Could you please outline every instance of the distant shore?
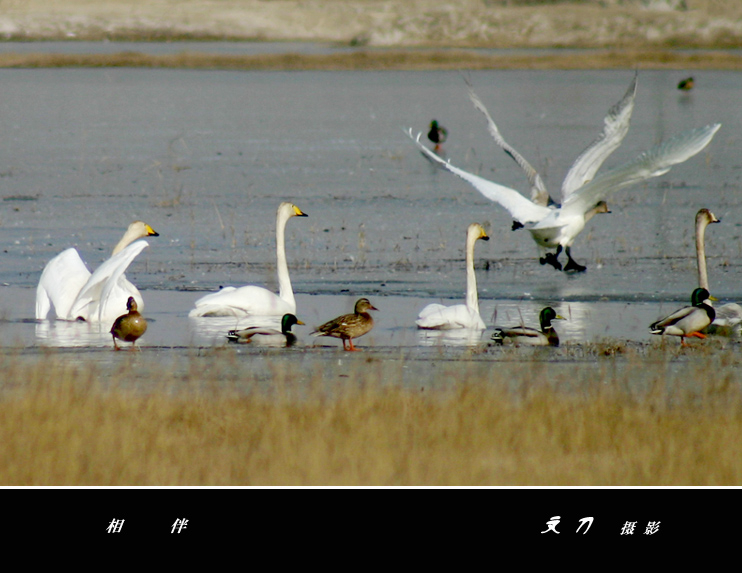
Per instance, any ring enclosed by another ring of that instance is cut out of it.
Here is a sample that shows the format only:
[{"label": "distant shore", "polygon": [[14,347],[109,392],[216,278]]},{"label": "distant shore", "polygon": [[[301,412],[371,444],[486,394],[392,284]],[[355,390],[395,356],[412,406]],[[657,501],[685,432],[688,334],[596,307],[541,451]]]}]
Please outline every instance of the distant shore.
[{"label": "distant shore", "polygon": [[[302,69],[356,70],[361,69],[697,69],[742,69],[742,45],[742,3],[713,0],[605,0],[601,2],[490,0],[411,0],[400,2],[382,0],[222,0],[217,4],[203,0],[110,0],[104,3],[85,0],[32,0],[6,5],[0,0],[0,37],[8,41],[190,41],[313,42],[354,47],[352,52],[328,55],[308,54],[268,54],[249,56],[216,55],[197,50],[169,56],[134,53],[53,55],[37,53],[0,55],[0,67],[98,67],[115,66],[285,70]],[[481,53],[480,48],[492,50],[518,49],[518,53]]]},{"label": "distant shore", "polygon": [[393,49],[389,50],[360,50],[356,52],[335,54],[312,54],[290,53],[250,55],[228,55],[194,51],[187,51],[170,55],[154,55],[129,51],[110,54],[82,54],[12,53],[0,54],[0,68],[122,67],[284,71],[297,70],[393,70],[572,69],[609,69],[742,70],[742,55],[721,51],[680,52],[662,50],[632,51],[612,50],[592,50],[529,54],[525,53],[488,55],[466,50],[419,50],[409,51]]}]

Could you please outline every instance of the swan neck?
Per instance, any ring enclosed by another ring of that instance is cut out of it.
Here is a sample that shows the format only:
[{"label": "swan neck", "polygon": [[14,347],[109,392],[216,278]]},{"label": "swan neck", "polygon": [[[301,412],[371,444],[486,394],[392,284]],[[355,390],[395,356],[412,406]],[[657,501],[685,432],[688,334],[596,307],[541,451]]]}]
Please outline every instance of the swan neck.
[{"label": "swan neck", "polygon": [[474,249],[477,238],[477,236],[468,232],[466,246],[466,260],[467,280],[466,301],[466,305],[469,310],[479,313],[478,299],[476,277],[474,269]]},{"label": "swan neck", "polygon": [[600,209],[596,206],[591,209],[585,213],[584,218],[585,223],[587,223],[591,219],[598,213],[598,209]]},{"label": "swan neck", "polygon": [[289,274],[285,251],[285,228],[288,218],[279,210],[276,222],[276,249],[277,271],[279,287],[279,297],[291,305],[295,305],[295,300]]},{"label": "swan neck", "polygon": [[127,229],[123,236],[117,245],[113,249],[112,255],[115,255],[124,249],[135,240],[139,238],[138,234],[130,229]]},{"label": "swan neck", "polygon": [[698,220],[696,227],[696,244],[697,256],[698,278],[699,287],[709,290],[705,250],[705,231],[707,224],[705,220]]}]

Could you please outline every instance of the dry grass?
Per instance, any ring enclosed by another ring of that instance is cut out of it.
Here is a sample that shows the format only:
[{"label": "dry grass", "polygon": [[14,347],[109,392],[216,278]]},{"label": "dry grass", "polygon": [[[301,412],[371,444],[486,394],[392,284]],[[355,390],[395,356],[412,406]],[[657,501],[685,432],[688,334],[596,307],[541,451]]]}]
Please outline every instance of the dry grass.
[{"label": "dry grass", "polygon": [[697,52],[677,52],[666,50],[603,50],[599,51],[554,53],[539,55],[518,54],[504,55],[490,55],[464,50],[436,51],[391,51],[362,51],[350,53],[308,55],[295,53],[242,56],[187,52],[171,55],[153,55],[134,52],[124,52],[113,54],[16,54],[12,53],[0,54],[0,68],[68,68],[122,67],[286,71],[299,70],[417,70],[546,69],[707,69],[742,70],[742,55],[719,51]]},{"label": "dry grass", "polygon": [[737,381],[738,360],[723,353],[707,359],[716,378],[696,384],[709,375],[705,361],[684,362],[662,352],[652,360],[605,358],[595,363],[507,362],[488,359],[452,361],[438,365],[435,377],[416,384],[401,384],[404,360],[392,363],[359,356],[340,376],[329,367],[307,376],[305,367],[278,365],[266,376],[251,375],[250,361],[235,360],[231,353],[218,352],[209,357],[182,357],[172,366],[141,362],[142,357],[127,353],[111,371],[94,362],[52,354],[37,360],[6,356],[2,365],[6,374],[0,393],[0,485],[166,486],[502,486],[506,485],[541,486],[713,486],[742,484],[742,460],[736,448],[742,437],[742,395]]}]

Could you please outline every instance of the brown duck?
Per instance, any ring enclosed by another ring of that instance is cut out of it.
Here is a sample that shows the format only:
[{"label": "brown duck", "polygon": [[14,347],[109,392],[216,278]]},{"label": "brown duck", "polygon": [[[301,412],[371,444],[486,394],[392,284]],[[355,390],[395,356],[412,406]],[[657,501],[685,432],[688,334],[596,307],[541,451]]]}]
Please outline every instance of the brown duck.
[{"label": "brown duck", "polygon": [[134,349],[136,340],[142,336],[147,331],[147,324],[146,319],[137,311],[137,304],[134,298],[130,296],[127,302],[127,307],[128,313],[120,316],[116,319],[112,327],[111,332],[113,338],[115,350],[122,350],[117,344],[116,339],[132,343],[132,349]]},{"label": "brown duck", "polygon": [[340,316],[318,327],[311,335],[316,336],[328,336],[342,339],[344,350],[353,351],[357,350],[353,343],[353,338],[357,338],[367,333],[373,328],[374,322],[372,316],[366,311],[371,310],[378,310],[370,302],[367,298],[361,298],[355,304],[354,313]]}]

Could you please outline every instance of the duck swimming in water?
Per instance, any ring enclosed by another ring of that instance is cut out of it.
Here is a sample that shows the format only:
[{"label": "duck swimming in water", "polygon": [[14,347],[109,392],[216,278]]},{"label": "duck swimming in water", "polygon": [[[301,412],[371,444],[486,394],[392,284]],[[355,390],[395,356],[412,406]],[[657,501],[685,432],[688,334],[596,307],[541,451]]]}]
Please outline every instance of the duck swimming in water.
[{"label": "duck swimming in water", "polygon": [[539,313],[540,330],[531,327],[521,326],[506,328],[496,328],[490,338],[500,345],[506,340],[510,340],[517,346],[521,345],[540,346],[559,346],[559,338],[556,331],[551,323],[554,320],[565,320],[565,318],[557,314],[555,310],[550,307],[546,307]]},{"label": "duck swimming in water", "polygon": [[304,325],[305,323],[299,320],[295,315],[288,313],[282,317],[280,330],[262,326],[255,326],[239,330],[230,330],[227,335],[227,339],[231,342],[244,343],[251,343],[261,346],[281,346],[290,347],[296,345],[298,338],[291,330],[293,325]]}]

